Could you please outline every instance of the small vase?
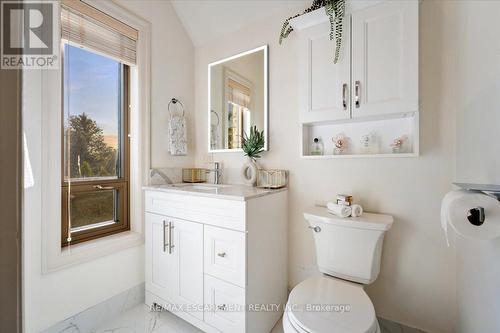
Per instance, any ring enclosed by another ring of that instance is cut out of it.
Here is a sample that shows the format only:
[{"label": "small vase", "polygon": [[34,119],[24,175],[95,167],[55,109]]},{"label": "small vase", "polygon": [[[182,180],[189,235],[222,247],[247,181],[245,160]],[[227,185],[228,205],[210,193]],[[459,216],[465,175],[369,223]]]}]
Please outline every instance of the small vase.
[{"label": "small vase", "polygon": [[258,172],[258,168],[257,164],[254,160],[249,158],[246,163],[244,163],[241,169],[241,175],[244,183],[249,186],[255,186],[257,179]]}]

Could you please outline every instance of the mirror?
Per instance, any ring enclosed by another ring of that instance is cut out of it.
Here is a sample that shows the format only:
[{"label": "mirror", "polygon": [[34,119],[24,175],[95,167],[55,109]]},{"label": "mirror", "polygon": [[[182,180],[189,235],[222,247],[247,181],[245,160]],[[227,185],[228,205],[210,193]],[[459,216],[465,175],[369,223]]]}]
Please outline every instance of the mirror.
[{"label": "mirror", "polygon": [[252,126],[256,126],[259,131],[264,131],[265,143],[265,150],[268,150],[268,71],[267,67],[268,61],[268,47],[267,45],[209,64],[208,70],[209,98],[209,126],[208,130],[209,140],[209,152],[217,152],[240,151],[243,133],[249,133]]}]

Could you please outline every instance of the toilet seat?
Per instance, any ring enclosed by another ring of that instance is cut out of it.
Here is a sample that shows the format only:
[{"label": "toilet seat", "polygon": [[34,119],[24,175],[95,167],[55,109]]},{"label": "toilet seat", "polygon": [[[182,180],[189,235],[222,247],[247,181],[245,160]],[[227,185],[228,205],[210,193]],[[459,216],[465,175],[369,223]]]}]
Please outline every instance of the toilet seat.
[{"label": "toilet seat", "polygon": [[316,276],[303,281],[293,289],[288,300],[286,312],[283,319],[284,325],[293,327],[294,332],[303,333],[375,333],[379,330],[373,305],[361,285],[326,276]]}]

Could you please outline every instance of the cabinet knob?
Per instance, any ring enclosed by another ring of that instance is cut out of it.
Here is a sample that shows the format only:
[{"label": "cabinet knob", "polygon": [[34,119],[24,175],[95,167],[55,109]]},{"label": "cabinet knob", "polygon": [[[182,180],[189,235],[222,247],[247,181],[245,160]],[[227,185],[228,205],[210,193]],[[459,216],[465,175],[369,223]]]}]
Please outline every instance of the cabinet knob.
[{"label": "cabinet knob", "polygon": [[218,255],[218,256],[223,258],[226,257],[227,254],[224,252],[216,254]]}]

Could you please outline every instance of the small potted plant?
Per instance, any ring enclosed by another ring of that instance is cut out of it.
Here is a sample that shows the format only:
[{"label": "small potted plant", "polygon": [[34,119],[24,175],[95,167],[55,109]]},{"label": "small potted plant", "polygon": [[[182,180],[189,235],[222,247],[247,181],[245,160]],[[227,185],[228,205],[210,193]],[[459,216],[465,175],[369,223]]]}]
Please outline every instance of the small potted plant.
[{"label": "small potted plant", "polygon": [[257,178],[258,171],[258,167],[256,162],[258,158],[261,158],[261,155],[264,151],[265,140],[264,135],[264,131],[259,131],[256,126],[250,127],[250,135],[244,132],[242,138],[242,148],[244,155],[249,158],[247,162],[242,166],[241,173],[245,184],[253,186],[255,185]]}]

